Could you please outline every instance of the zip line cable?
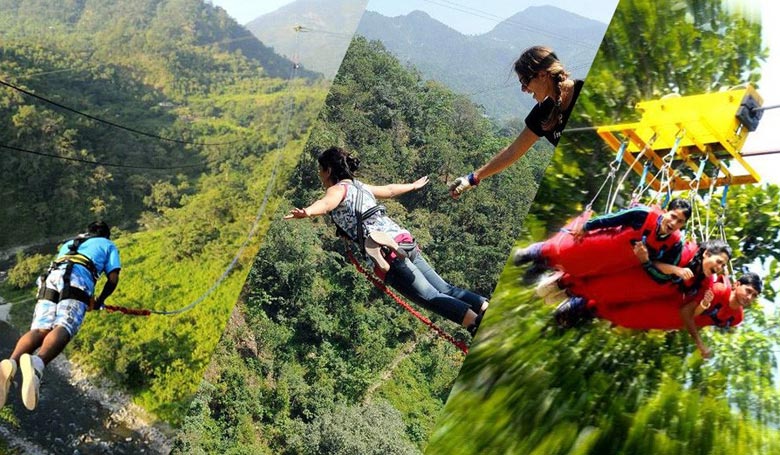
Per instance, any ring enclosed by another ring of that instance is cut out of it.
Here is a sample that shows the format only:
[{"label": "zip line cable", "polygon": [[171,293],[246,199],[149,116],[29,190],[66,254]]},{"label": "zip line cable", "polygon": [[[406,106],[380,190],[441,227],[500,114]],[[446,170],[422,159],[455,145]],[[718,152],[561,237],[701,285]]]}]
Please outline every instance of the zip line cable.
[{"label": "zip line cable", "polygon": [[219,146],[233,144],[239,142],[239,140],[219,143],[202,143],[171,138],[168,138],[129,127],[85,113],[44,97],[35,94],[29,91],[0,79],[0,84],[43,102],[50,104],[62,109],[90,119],[94,121],[115,127],[127,131],[144,136],[164,141],[185,145],[208,146]]},{"label": "zip line cable", "polygon": [[346,33],[334,32],[326,30],[313,28],[301,25],[296,25],[293,29],[297,32],[302,32],[315,33],[332,36],[343,38],[352,39],[354,35]]},{"label": "zip line cable", "polygon": [[152,170],[170,170],[194,168],[202,167],[211,164],[215,164],[223,159],[218,159],[210,161],[205,161],[197,164],[170,166],[158,166],[138,165],[115,163],[72,157],[63,156],[49,153],[34,151],[5,144],[0,143],[0,149],[4,149],[39,156],[87,164],[121,168]]}]

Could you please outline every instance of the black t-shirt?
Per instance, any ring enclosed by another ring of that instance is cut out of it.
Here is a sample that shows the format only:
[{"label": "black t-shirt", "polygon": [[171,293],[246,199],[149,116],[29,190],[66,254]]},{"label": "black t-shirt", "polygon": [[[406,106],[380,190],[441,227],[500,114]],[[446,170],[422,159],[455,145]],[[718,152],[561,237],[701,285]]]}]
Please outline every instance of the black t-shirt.
[{"label": "black t-shirt", "polygon": [[581,80],[575,80],[571,101],[565,111],[561,112],[562,120],[555,128],[550,131],[545,131],[542,125],[549,116],[554,106],[555,102],[552,98],[548,97],[540,103],[536,104],[526,118],[525,121],[526,126],[539,137],[545,137],[552,145],[557,146],[559,140],[562,132],[575,105],[576,101],[584,82]]}]

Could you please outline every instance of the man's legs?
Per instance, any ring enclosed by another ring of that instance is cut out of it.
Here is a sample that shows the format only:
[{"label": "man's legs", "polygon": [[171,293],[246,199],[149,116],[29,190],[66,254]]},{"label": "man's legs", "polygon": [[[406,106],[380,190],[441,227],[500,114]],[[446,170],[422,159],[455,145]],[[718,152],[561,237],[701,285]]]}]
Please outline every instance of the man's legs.
[{"label": "man's legs", "polygon": [[[36,307],[31,330],[20,338],[10,359],[0,362],[0,386],[10,387],[10,383],[17,366],[21,370],[22,378],[21,394],[23,403],[27,409],[34,410],[38,402],[40,384],[44,368],[63,351],[72,337],[78,330],[83,320],[86,309],[84,303],[71,299],[67,299],[56,303],[45,300],[39,301]],[[2,383],[2,373],[9,369],[12,375],[6,381],[6,385]],[[38,348],[38,356],[33,354]]]},{"label": "man's legs", "polygon": [[22,354],[31,354],[41,347],[46,337],[52,330],[38,329],[32,329],[26,333],[18,340],[10,359],[11,359],[18,363],[19,360]]},{"label": "man's legs", "polygon": [[[47,335],[52,330],[37,328],[32,328],[20,338],[17,342],[10,358],[0,361],[0,408],[4,405],[7,400],[8,393],[19,366],[22,355],[34,353],[37,349],[41,347]],[[45,319],[50,317],[49,305],[45,304],[36,306],[35,314],[33,324],[42,324]],[[48,303],[53,305],[53,301]]]},{"label": "man's legs", "polygon": [[63,327],[58,325],[46,335],[40,348],[37,355],[43,362],[44,365],[47,365],[62,352],[69,342],[71,337],[68,331]]},{"label": "man's legs", "polygon": [[44,336],[40,345],[37,355],[31,355],[34,350],[26,351],[22,349],[32,347],[31,343],[21,348],[18,344],[11,359],[18,361],[22,376],[21,394],[23,403],[27,409],[33,410],[37,407],[40,383],[44,368],[64,350],[71,338],[69,332],[62,326],[57,325]]}]

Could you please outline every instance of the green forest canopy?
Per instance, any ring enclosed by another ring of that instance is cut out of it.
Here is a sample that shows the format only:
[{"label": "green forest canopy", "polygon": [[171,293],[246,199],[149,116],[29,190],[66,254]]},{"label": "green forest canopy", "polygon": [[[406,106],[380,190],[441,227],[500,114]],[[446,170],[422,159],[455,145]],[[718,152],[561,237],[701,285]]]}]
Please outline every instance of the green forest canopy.
[{"label": "green forest canopy", "polygon": [[[428,447],[428,453],[682,453],[775,453],[780,445],[778,395],[775,373],[777,366],[775,337],[776,321],[766,318],[762,310],[748,310],[747,321],[734,332],[703,331],[706,342],[713,346],[716,358],[704,363],[685,332],[635,332],[612,329],[602,321],[564,332],[555,330],[550,308],[544,306],[531,290],[518,285],[522,268],[508,267],[501,277],[481,335],[467,360]],[[636,0],[620,2],[575,110],[582,125],[605,124],[634,121],[632,106],[638,101],[657,98],[667,93],[696,94],[758,80],[759,64],[766,52],[761,48],[760,27],[717,2],[657,2]],[[566,133],[541,186],[533,216],[559,227],[565,218],[577,213],[599,186],[611,157],[595,137]],[[772,184],[733,188],[729,198],[725,235],[737,253],[734,262],[736,268],[759,261],[773,273],[777,265],[780,189]],[[470,418],[472,433],[466,440],[457,437],[456,426]],[[771,288],[765,295],[775,298]]]},{"label": "green forest canopy", "polygon": [[[324,220],[293,222],[280,220],[290,207],[301,207],[320,197],[323,191],[316,175],[316,150],[336,144],[354,152],[361,159],[360,179],[377,184],[413,180],[425,174],[432,180],[426,188],[385,202],[391,217],[410,229],[439,273],[452,283],[489,295],[514,238],[520,235],[522,222],[551,153],[549,144],[541,144],[508,171],[481,184],[480,189],[454,202],[447,193],[447,182],[484,162],[512,138],[499,136],[472,103],[434,81],[424,81],[416,71],[405,68],[378,43],[358,37],[353,40],[299,164],[288,185],[288,192],[250,273],[239,309],[243,322],[234,326],[221,342],[208,377],[179,436],[176,452],[245,451],[257,453],[416,453],[425,446],[433,424],[446,399],[462,361],[460,353],[380,293],[345,260],[341,242],[333,233],[335,228]],[[464,340],[467,333],[434,315],[435,322]]]},{"label": "green forest canopy", "polygon": [[[141,171],[90,165],[3,150],[0,215],[0,245],[7,246],[49,238],[60,240],[83,230],[87,222],[99,217],[120,228],[113,231],[124,262],[120,285],[108,304],[163,311],[182,308],[204,294],[222,275],[248,235],[256,216],[261,216],[260,235],[268,228],[267,217],[280,203],[273,190],[264,214],[258,214],[274,168],[279,172],[274,189],[278,191],[293,170],[325,94],[325,82],[310,78],[285,79],[293,75],[292,63],[271,53],[220,10],[196,0],[103,2],[16,2],[0,1],[3,40],[0,49],[0,79],[92,115],[161,136],[201,143],[230,143],[224,146],[183,146],[112,129],[5,88],[0,91],[0,121],[13,127],[0,130],[0,143],[38,152],[102,162],[164,166],[206,162],[204,167],[169,171]],[[174,316],[130,317],[108,312],[92,313],[65,354],[83,366],[113,380],[155,415],[176,425],[183,416],[223,329],[260,242],[255,236],[228,277],[210,297],[190,311]],[[27,327],[33,307],[19,305],[13,309],[20,329]]]}]

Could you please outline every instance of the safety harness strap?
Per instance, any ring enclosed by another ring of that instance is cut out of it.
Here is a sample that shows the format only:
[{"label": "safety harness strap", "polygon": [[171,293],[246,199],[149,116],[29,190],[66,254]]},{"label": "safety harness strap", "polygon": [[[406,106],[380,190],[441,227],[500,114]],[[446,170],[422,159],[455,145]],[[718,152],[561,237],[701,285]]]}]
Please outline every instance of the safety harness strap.
[{"label": "safety harness strap", "polygon": [[38,300],[48,300],[56,303],[62,300],[71,299],[77,300],[87,305],[90,305],[91,299],[91,295],[82,289],[71,286],[66,286],[61,294],[59,291],[44,286],[39,292],[37,296]]},{"label": "safety harness strap", "polygon": [[[53,261],[50,268],[46,274],[41,277],[41,283],[37,298],[51,301],[56,303],[66,299],[71,299],[79,301],[90,307],[92,300],[91,294],[79,288],[71,286],[71,276],[74,265],[79,265],[88,269],[96,283],[99,276],[97,269],[92,260],[88,257],[78,252],[79,246],[92,237],[88,235],[81,235],[69,241],[72,243],[68,246],[68,254],[62,256]],[[63,287],[62,292],[52,289],[46,287],[46,281],[50,273],[64,264],[65,266],[63,276]]]},{"label": "safety harness strap", "polygon": [[354,216],[356,220],[356,235],[354,239],[345,230],[338,226],[336,232],[338,236],[342,237],[346,236],[358,244],[360,251],[364,258],[366,257],[365,241],[366,239],[364,221],[378,213],[386,210],[384,206],[379,204],[371,207],[364,212],[361,211],[364,193],[365,190],[359,186],[353,183],[353,185],[357,191],[355,202],[353,209]]},{"label": "safety harness strap", "polygon": [[96,267],[90,258],[80,253],[74,254],[68,254],[56,259],[54,263],[58,265],[63,264],[77,264],[83,266],[88,269],[93,278],[97,281],[99,274]]}]

